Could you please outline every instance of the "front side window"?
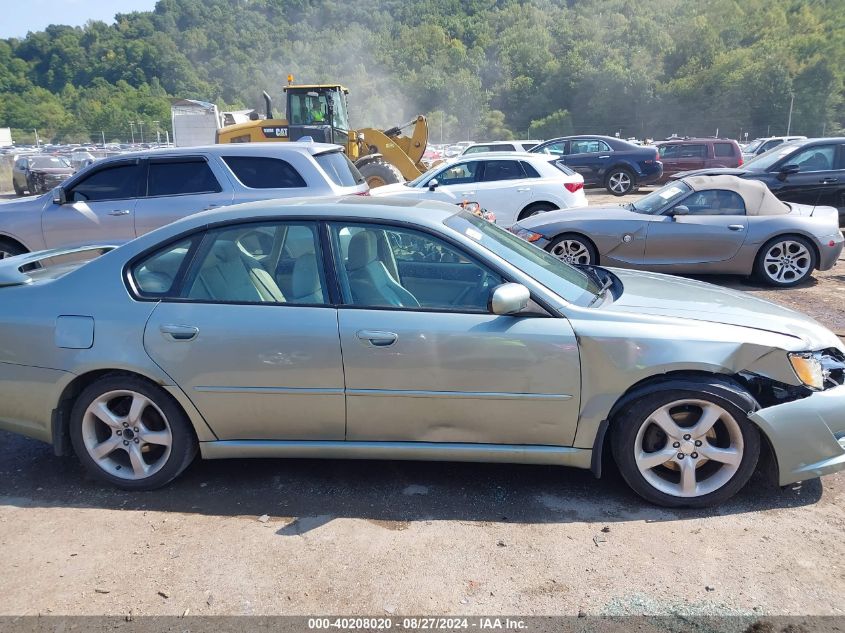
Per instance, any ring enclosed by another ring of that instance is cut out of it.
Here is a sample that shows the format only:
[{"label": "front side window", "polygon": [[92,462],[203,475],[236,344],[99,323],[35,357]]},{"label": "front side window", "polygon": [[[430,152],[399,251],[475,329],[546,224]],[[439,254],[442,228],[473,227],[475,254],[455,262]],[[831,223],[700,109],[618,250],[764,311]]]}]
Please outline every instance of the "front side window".
[{"label": "front side window", "polygon": [[468,312],[487,312],[489,299],[493,288],[503,282],[502,277],[467,257],[461,250],[429,234],[409,229],[381,225],[336,223],[330,226],[342,297],[345,304],[360,307],[383,307]]},{"label": "front side window", "polygon": [[794,164],[799,166],[801,172],[824,171],[835,169],[833,168],[836,151],[836,145],[823,145],[807,148],[787,160],[788,164]]},{"label": "front side window", "polygon": [[478,171],[482,161],[474,161],[455,164],[441,171],[436,177],[440,185],[450,185],[465,184],[475,182]]},{"label": "front side window", "polygon": [[126,163],[118,165],[107,166],[93,173],[72,188],[68,195],[68,199],[75,202],[82,201],[116,200],[136,197],[139,195],[141,175],[140,168],[136,163]]},{"label": "front side window", "polygon": [[695,192],[683,200],[679,204],[687,207],[689,215],[745,215],[747,210],[741,196],[735,192],[724,190],[707,190]]},{"label": "front side window", "polygon": [[204,240],[184,281],[180,298],[202,302],[297,304],[302,305],[320,305],[328,302],[324,273],[315,224],[304,222],[274,222],[261,224],[248,224],[222,228],[209,233]]},{"label": "front side window", "polygon": [[562,156],[567,154],[566,141],[562,141],[558,142],[554,142],[544,146],[538,150],[536,148],[532,151],[558,156]]},{"label": "front side window", "polygon": [[224,156],[223,160],[235,176],[244,186],[255,189],[277,189],[307,187],[302,177],[290,163],[281,159],[264,157],[240,156]]},{"label": "front side window", "polygon": [[169,161],[165,160],[155,160],[150,162],[149,167],[147,195],[151,197],[217,192],[221,191],[220,185],[206,162],[202,159]]}]

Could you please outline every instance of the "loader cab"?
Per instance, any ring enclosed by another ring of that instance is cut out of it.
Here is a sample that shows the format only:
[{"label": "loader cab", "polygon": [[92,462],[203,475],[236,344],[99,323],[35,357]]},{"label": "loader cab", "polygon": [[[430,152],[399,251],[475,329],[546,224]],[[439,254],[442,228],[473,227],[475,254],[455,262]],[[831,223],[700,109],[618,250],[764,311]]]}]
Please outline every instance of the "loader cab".
[{"label": "loader cab", "polygon": [[306,136],[310,137],[316,142],[333,143],[347,147],[349,139],[349,128],[347,102],[348,90],[339,85],[309,85],[297,86],[289,85],[285,87],[289,140],[294,141]]}]

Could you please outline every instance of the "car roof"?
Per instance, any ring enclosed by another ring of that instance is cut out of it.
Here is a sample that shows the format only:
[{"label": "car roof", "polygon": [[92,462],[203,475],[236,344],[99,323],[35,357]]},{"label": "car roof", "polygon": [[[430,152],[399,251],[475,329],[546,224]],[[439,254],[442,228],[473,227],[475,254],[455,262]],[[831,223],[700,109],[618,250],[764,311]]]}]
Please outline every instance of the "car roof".
[{"label": "car roof", "polygon": [[735,192],[744,200],[747,216],[770,215],[781,215],[789,213],[790,209],[787,205],[774,196],[766,184],[759,180],[745,179],[730,175],[699,175],[686,177],[681,180],[696,191],[719,189]]},{"label": "car roof", "polygon": [[656,141],[654,145],[659,145],[676,144],[693,142],[697,143],[708,142],[731,142],[736,143],[735,139],[724,138],[702,137],[688,137],[690,138],[674,139],[666,141]]},{"label": "car roof", "polygon": [[228,154],[235,151],[240,155],[265,155],[269,153],[291,151],[304,152],[314,155],[334,151],[342,151],[342,147],[338,145],[325,143],[294,141],[296,142],[270,142],[248,143],[220,144],[201,146],[160,148],[134,151],[122,154],[118,157],[138,158],[160,156],[189,155],[199,153],[203,153],[215,155]]}]

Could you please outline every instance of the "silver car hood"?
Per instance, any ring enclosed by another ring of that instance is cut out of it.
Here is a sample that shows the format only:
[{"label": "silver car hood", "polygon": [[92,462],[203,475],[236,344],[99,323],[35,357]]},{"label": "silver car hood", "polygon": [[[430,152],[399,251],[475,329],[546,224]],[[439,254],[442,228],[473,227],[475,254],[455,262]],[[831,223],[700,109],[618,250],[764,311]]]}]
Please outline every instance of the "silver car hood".
[{"label": "silver car hood", "polygon": [[743,292],[727,289],[708,283],[657,273],[612,268],[612,272],[619,277],[625,289],[618,299],[599,308],[603,310],[697,320],[761,330],[794,337],[803,340],[806,349],[814,350],[841,346],[838,337],[815,320],[801,313],[749,295]]}]

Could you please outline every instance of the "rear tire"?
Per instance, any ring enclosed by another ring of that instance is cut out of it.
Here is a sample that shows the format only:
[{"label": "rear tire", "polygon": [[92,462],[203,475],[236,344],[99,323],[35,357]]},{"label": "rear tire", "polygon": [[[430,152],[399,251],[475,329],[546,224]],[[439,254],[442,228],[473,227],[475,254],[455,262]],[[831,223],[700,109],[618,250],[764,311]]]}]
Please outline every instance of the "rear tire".
[{"label": "rear tire", "polygon": [[632,192],[636,187],[636,178],[632,172],[625,168],[614,168],[608,174],[605,182],[605,186],[609,193],[616,196],[623,196]]},{"label": "rear tire", "polygon": [[24,247],[17,243],[6,239],[0,239],[0,260],[10,257],[27,253],[28,251]]},{"label": "rear tire", "polygon": [[392,184],[405,182],[400,171],[393,165],[381,160],[376,160],[365,163],[358,169],[367,182],[371,189],[377,187]]},{"label": "rear tire", "polygon": [[726,501],[745,485],[755,470],[760,452],[761,441],[759,431],[746,416],[747,402],[733,390],[717,382],[690,382],[688,388],[666,387],[644,396],[623,407],[612,422],[611,448],[616,462],[625,480],[634,491],[648,501],[666,507],[707,507]]},{"label": "rear tire", "polygon": [[74,450],[84,467],[96,479],[126,490],[152,490],[170,483],[191,463],[197,451],[197,442],[188,418],[174,400],[162,389],[139,377],[122,375],[110,375],[96,381],[79,394],[71,412],[69,432]]},{"label": "rear tire", "polygon": [[756,258],[754,268],[754,278],[758,281],[773,286],[783,288],[795,286],[807,280],[818,266],[818,262],[815,250],[811,243],[805,238],[795,235],[788,235],[775,238],[766,243],[759,251]]}]

